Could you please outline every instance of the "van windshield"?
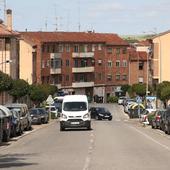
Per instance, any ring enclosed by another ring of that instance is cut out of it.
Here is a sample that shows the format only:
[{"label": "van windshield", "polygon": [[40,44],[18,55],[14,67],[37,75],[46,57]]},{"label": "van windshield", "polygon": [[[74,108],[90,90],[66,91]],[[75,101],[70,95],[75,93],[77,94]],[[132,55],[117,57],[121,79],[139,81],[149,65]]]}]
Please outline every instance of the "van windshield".
[{"label": "van windshield", "polygon": [[87,104],[84,102],[65,102],[64,105],[63,110],[66,111],[83,111],[87,110]]}]

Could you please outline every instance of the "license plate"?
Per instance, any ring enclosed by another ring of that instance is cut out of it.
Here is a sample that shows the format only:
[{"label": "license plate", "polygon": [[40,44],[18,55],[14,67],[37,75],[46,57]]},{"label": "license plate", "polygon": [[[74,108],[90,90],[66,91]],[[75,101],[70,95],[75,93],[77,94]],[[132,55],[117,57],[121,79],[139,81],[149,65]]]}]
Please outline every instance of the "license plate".
[{"label": "license plate", "polygon": [[79,122],[71,122],[72,126],[73,125],[81,124]]}]

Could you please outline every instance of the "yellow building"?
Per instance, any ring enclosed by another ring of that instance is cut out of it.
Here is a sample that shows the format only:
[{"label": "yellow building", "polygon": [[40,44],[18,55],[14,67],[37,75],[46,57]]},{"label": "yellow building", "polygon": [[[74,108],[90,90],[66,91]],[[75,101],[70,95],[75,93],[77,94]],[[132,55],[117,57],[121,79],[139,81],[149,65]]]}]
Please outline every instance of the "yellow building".
[{"label": "yellow building", "polygon": [[166,31],[166,32],[159,34],[153,38],[153,46],[154,44],[153,53],[152,64],[152,68],[153,84],[156,84],[165,81],[170,81],[170,48],[169,49],[170,41],[170,31]]}]

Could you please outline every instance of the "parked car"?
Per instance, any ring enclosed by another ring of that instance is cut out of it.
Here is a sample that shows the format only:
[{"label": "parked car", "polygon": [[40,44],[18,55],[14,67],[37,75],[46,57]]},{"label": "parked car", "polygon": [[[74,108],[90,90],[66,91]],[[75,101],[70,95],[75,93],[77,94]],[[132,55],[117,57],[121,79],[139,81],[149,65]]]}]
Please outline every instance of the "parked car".
[{"label": "parked car", "polygon": [[18,135],[21,135],[23,133],[23,129],[22,129],[20,116],[19,112],[15,110],[11,110],[12,114],[12,118],[11,129],[11,136],[14,137]]},{"label": "parked car", "polygon": [[39,111],[41,115],[41,122],[44,123],[48,123],[49,119],[49,115],[47,111],[43,108],[37,108]]},{"label": "parked car", "polygon": [[165,123],[164,127],[164,131],[165,133],[170,135],[170,107],[167,107],[167,108],[165,112],[165,118],[164,125]]},{"label": "parked car", "polygon": [[32,108],[31,110],[30,108],[30,113],[32,120],[32,124],[42,124],[42,119],[41,114],[38,108]]},{"label": "parked car", "polygon": [[124,105],[124,111],[125,113],[129,113],[129,109],[131,106],[132,105],[137,103],[132,99],[128,99],[128,101],[127,99]]},{"label": "parked car", "polygon": [[162,114],[160,118],[160,128],[159,126],[160,130],[164,131],[165,127],[165,119],[166,109],[163,113],[162,111]]},{"label": "parked car", "polygon": [[31,118],[28,108],[26,104],[18,103],[10,103],[12,104],[7,104],[5,105],[8,109],[13,110],[14,110],[18,111],[20,115],[20,119],[21,123],[22,131],[26,130],[30,130],[32,129],[31,124]]},{"label": "parked car", "polygon": [[161,118],[163,115],[165,111],[166,110],[159,110],[161,109],[157,110],[154,112],[153,120],[152,118],[151,124],[152,128],[157,128],[155,129],[160,128],[161,124],[160,121],[161,123]]},{"label": "parked car", "polygon": [[12,112],[7,108],[1,105],[0,106],[0,142],[2,141],[7,142],[9,141],[11,133],[11,129],[12,117]]},{"label": "parked car", "polygon": [[123,105],[123,103],[126,98],[126,96],[121,96],[120,98],[119,96],[118,103],[119,105]]},{"label": "parked car", "polygon": [[104,107],[91,107],[90,110],[91,114],[91,118],[93,118],[97,120],[108,119],[108,120],[112,120],[112,115],[109,110],[108,110]]},{"label": "parked car", "polygon": [[53,105],[49,106],[46,106],[45,108],[48,113],[50,113],[51,118],[50,116],[50,118],[55,119],[53,118],[58,118],[59,116],[58,109]]}]

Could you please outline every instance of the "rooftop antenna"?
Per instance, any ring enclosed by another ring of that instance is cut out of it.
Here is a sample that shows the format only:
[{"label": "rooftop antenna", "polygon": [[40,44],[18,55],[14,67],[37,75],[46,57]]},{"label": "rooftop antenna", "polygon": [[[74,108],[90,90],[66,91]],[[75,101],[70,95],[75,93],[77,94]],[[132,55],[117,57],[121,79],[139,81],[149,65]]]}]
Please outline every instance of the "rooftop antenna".
[{"label": "rooftop antenna", "polygon": [[48,28],[48,24],[47,19],[46,17],[45,24],[45,30],[46,32]]}]

